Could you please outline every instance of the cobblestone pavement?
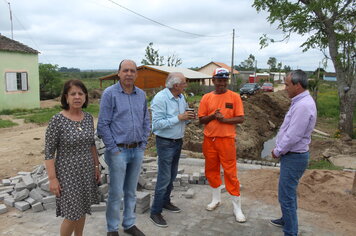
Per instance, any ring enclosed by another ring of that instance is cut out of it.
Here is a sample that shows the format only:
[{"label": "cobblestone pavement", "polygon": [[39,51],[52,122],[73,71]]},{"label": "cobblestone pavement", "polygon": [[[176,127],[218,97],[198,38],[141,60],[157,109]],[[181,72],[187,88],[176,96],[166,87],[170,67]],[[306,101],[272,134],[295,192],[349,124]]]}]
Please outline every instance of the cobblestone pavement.
[{"label": "cobblestone pavement", "polygon": [[[269,224],[269,220],[280,216],[280,210],[278,206],[270,205],[253,200],[246,199],[242,194],[242,208],[247,218],[247,223],[237,223],[232,213],[232,203],[229,195],[226,191],[222,195],[222,205],[214,211],[210,212],[206,211],[205,207],[211,199],[209,186],[203,185],[191,185],[195,192],[194,198],[190,199],[186,199],[183,195],[184,191],[178,189],[173,192],[173,198],[172,202],[181,208],[183,212],[177,213],[173,213],[165,211],[162,213],[168,224],[168,228],[160,228],[154,225],[149,218],[149,210],[143,214],[137,214],[137,220],[136,224],[146,235],[161,236],[190,235],[194,236],[205,235],[214,235],[279,236],[283,235],[282,229]],[[21,213],[15,209],[10,212],[0,216],[0,225],[2,221],[2,217],[10,217],[13,224],[0,233],[1,236],[16,236],[20,235],[39,236],[53,236],[58,235],[61,219],[55,217],[54,209],[38,213],[33,213],[30,211]],[[300,220],[300,235],[305,236],[319,235],[334,236],[339,235],[334,232],[326,232],[322,229],[314,227],[312,219],[318,216],[300,209],[298,212]],[[87,217],[84,235],[93,236],[101,236],[106,235],[106,229],[105,212],[93,212],[93,214]],[[119,235],[125,235],[120,228]],[[243,171],[241,165],[240,164],[239,171]],[[190,165],[185,168],[195,168]]]}]

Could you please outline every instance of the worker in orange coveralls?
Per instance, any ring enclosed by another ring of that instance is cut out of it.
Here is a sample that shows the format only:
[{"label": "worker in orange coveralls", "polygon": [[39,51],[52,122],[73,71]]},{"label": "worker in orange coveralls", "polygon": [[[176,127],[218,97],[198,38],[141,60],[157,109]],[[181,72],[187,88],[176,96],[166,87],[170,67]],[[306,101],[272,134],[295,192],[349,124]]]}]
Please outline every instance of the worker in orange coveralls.
[{"label": "worker in orange coveralls", "polygon": [[198,114],[200,123],[205,125],[204,130],[203,153],[205,157],[205,174],[212,189],[212,202],[205,207],[209,211],[215,210],[221,203],[221,187],[222,182],[220,174],[220,165],[222,165],[224,172],[224,178],[226,189],[232,195],[233,211],[237,222],[241,223],[247,221],[241,209],[240,184],[237,177],[235,140],[236,134],[236,124],[243,123],[244,119],[244,115],[243,104],[239,94],[227,89],[229,75],[229,71],[223,68],[217,68],[214,72],[212,81],[215,86],[215,91],[205,94],[200,103]]}]

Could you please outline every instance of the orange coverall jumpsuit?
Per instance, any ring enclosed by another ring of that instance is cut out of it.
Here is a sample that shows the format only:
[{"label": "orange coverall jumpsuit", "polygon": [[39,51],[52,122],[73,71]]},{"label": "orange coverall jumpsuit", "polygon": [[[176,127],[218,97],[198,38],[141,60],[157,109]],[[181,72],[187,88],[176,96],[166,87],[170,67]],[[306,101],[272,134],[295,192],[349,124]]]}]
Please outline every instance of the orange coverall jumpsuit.
[{"label": "orange coverall jumpsuit", "polygon": [[[216,188],[222,184],[220,173],[220,165],[222,165],[224,172],[224,178],[226,189],[231,195],[240,196],[240,184],[237,177],[236,158],[236,147],[235,143],[236,131],[236,124],[230,124],[222,123],[217,120],[213,120],[204,126],[204,130],[203,153],[205,157],[205,174],[211,187]],[[204,95],[200,103],[198,114],[199,117],[209,116],[219,109],[225,118],[230,118],[238,116],[244,116],[243,104],[239,94],[228,90],[223,94],[216,94],[213,92]]]}]

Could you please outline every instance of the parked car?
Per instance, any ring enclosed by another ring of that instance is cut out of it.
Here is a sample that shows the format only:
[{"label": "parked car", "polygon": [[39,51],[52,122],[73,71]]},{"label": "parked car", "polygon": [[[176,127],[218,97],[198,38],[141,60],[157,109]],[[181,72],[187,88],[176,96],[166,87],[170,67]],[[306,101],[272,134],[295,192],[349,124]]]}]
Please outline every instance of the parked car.
[{"label": "parked car", "polygon": [[257,93],[259,91],[260,87],[257,83],[247,83],[243,85],[244,86],[240,88],[240,95],[246,94],[251,95]]},{"label": "parked car", "polygon": [[274,90],[273,84],[271,83],[265,83],[263,84],[261,89],[263,90],[261,91],[268,92],[273,92]]}]

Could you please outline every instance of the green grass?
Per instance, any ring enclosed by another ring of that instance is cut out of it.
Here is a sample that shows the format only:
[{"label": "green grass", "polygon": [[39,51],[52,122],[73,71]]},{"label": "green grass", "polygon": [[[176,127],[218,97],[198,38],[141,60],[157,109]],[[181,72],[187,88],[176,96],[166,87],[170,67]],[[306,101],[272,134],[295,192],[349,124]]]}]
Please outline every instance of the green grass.
[{"label": "green grass", "polygon": [[4,120],[0,119],[0,128],[5,128],[15,126],[19,124],[13,122],[9,120]]},{"label": "green grass", "polygon": [[344,168],[337,166],[333,165],[332,163],[327,160],[323,159],[324,160],[315,161],[317,160],[312,160],[309,162],[309,166],[308,169],[320,169],[337,170],[341,170]]}]

